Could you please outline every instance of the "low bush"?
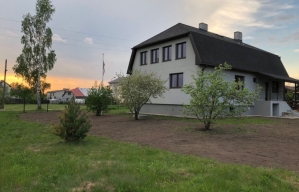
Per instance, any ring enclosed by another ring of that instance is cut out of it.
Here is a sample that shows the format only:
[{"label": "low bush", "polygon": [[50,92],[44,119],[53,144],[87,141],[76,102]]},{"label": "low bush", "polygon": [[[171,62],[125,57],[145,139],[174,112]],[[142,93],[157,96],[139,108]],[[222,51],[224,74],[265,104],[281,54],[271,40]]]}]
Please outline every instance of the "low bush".
[{"label": "low bush", "polygon": [[80,111],[80,105],[76,103],[74,97],[73,97],[69,103],[67,105],[62,113],[59,118],[61,123],[57,125],[53,125],[53,134],[57,135],[63,139],[67,142],[72,142],[81,140],[85,138],[91,127],[91,124],[85,112]]}]

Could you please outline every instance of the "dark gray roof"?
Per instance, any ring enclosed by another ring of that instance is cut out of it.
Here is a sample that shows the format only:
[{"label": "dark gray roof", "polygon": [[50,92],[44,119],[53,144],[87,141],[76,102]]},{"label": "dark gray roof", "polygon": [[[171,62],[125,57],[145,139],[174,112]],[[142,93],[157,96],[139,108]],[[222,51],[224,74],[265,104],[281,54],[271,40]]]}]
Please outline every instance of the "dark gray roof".
[{"label": "dark gray roof", "polygon": [[133,47],[127,73],[130,74],[132,69],[137,49],[167,41],[183,36],[189,36],[196,55],[196,63],[194,64],[200,65],[217,66],[226,62],[231,65],[233,69],[263,74],[271,74],[272,76],[289,77],[281,61],[279,56],[260,49],[236,40],[213,33],[201,30],[197,28],[179,23],[172,27],[145,41]]}]

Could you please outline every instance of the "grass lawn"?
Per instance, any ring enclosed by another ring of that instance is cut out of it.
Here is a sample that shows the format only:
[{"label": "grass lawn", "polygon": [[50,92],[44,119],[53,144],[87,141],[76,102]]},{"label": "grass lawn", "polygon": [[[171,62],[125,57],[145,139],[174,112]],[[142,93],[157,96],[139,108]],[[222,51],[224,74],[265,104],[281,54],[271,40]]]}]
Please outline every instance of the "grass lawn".
[{"label": "grass lawn", "polygon": [[[5,104],[5,111],[18,111],[22,112],[24,107],[24,105],[22,104]],[[48,104],[48,110],[56,111],[60,110],[64,110],[66,105],[67,104]],[[112,109],[118,109],[116,110],[112,110],[113,112],[111,113],[117,113],[121,112],[128,111],[125,107],[120,107],[120,109],[119,110],[117,105],[110,105],[109,108]],[[37,104],[26,104],[25,106],[25,110],[28,111],[32,111],[37,110]],[[42,110],[47,110],[47,104],[41,104],[42,108]],[[86,105],[81,105],[81,109],[86,109]]]},{"label": "grass lawn", "polygon": [[0,126],[1,130],[0,141],[0,191],[120,191],[235,191],[299,191],[299,177],[294,173],[282,170],[265,168],[259,168],[242,165],[225,164],[214,161],[193,156],[182,155],[138,145],[114,141],[104,137],[88,136],[84,141],[74,144],[63,143],[58,137],[51,134],[50,126],[42,124],[22,121],[18,118],[19,112],[11,111],[0,111]]},{"label": "grass lawn", "polygon": [[[23,111],[24,105],[22,104],[6,104],[5,107],[5,111]],[[64,109],[66,104],[48,104],[48,109],[51,110],[62,110]],[[38,110],[37,109],[37,104],[26,104],[25,106],[25,110],[28,111]],[[42,110],[47,110],[47,104],[41,104],[42,108]],[[81,105],[81,109],[85,109],[86,107],[85,105]]]}]

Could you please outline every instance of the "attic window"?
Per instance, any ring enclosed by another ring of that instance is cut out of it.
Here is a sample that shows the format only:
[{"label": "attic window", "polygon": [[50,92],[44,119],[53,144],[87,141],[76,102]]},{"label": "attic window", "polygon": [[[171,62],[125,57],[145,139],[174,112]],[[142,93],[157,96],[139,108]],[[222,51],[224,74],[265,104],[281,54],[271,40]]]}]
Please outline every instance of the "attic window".
[{"label": "attic window", "polygon": [[148,52],[141,52],[141,65],[146,65],[147,64],[146,61],[147,58],[146,53]]},{"label": "attic window", "polygon": [[172,56],[172,46],[166,46],[168,47],[163,47],[163,61],[170,61]]},{"label": "attic window", "polygon": [[186,58],[186,42],[182,43],[180,43],[176,45],[176,59],[181,59]]},{"label": "attic window", "polygon": [[151,63],[158,63],[159,61],[159,49],[153,49],[155,50],[151,50]]}]

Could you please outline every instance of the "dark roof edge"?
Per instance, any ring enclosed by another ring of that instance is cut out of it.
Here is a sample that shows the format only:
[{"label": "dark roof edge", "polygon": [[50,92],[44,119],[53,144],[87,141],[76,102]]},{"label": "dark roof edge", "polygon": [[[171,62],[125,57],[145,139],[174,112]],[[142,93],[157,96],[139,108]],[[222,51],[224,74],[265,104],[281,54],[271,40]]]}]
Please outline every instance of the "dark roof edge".
[{"label": "dark roof edge", "polygon": [[152,42],[153,43],[150,43],[143,45],[138,46],[138,45],[134,47],[133,48],[133,49],[137,49],[153,45],[160,43],[161,43],[171,40],[181,37],[185,36],[191,33],[190,32],[189,30],[188,32],[177,35],[167,38]]},{"label": "dark roof edge", "polygon": [[[257,74],[259,75],[263,75],[274,78],[275,79],[285,80],[285,81],[293,83],[299,83],[299,80],[288,76],[283,76],[272,74],[265,73],[253,71],[240,69],[238,68],[232,68],[232,70],[240,71],[245,72]],[[201,64],[196,64],[198,65],[212,67],[217,67],[217,65],[213,64],[199,63]]]},{"label": "dark roof edge", "polygon": [[130,59],[129,64],[127,71],[127,74],[132,74],[132,69],[136,54],[137,49],[134,49],[133,47]]},{"label": "dark roof edge", "polygon": [[195,62],[196,65],[202,62],[202,60],[199,53],[197,48],[193,37],[192,32],[190,32],[189,37],[194,51],[197,58],[195,61],[196,63]]}]

